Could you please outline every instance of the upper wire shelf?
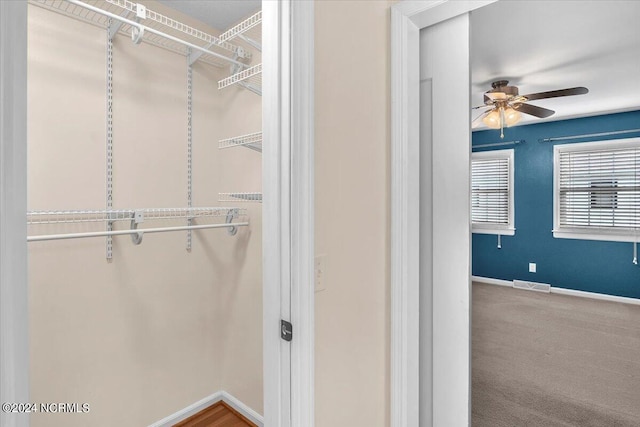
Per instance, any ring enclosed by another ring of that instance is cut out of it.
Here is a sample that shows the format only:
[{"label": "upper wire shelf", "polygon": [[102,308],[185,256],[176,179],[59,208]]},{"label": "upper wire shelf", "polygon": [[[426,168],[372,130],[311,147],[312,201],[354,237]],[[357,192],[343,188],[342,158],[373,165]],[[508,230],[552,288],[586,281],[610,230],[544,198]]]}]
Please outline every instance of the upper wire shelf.
[{"label": "upper wire shelf", "polygon": [[134,209],[112,210],[62,210],[40,211],[31,211],[27,212],[27,224],[31,225],[40,224],[78,223],[97,222],[126,221],[135,219],[137,215],[143,215],[144,220],[189,219],[208,217],[230,217],[236,218],[247,215],[246,209],[234,207],[201,207],[199,208],[156,208]]},{"label": "upper wire shelf", "polygon": [[250,30],[257,26],[261,24],[262,13],[263,12],[259,11],[223,33],[218,38],[223,41],[227,41],[241,35],[244,35],[250,32]]},{"label": "upper wire shelf", "polygon": [[257,132],[249,134],[230,138],[219,140],[219,149],[224,149],[233,147],[242,146],[251,149],[255,151],[262,152],[262,132]]},{"label": "upper wire shelf", "polygon": [[237,38],[239,38],[261,52],[262,49],[261,44],[261,39],[262,35],[260,26],[262,18],[262,12],[258,10],[258,12],[229,29],[219,36],[219,39],[223,41],[227,41]]},{"label": "upper wire shelf", "polygon": [[[65,0],[29,0],[30,3],[80,20],[106,29],[110,27],[120,34],[131,36],[134,27],[127,23],[122,23],[118,21],[117,25],[111,24],[112,19],[101,12],[107,12],[132,21],[136,20],[142,25],[150,29],[154,29],[178,40],[174,40],[146,30],[141,36],[141,41],[187,56],[191,54],[193,49],[187,45],[191,44],[219,55],[225,56],[230,54],[241,59],[248,59],[252,56],[247,50],[229,42],[161,14],[145,7],[139,8],[139,4],[126,0],[86,0],[82,2]],[[226,66],[232,59],[225,60],[210,54],[204,53],[196,58],[203,62],[219,67]],[[85,5],[100,10],[91,10]]]}]

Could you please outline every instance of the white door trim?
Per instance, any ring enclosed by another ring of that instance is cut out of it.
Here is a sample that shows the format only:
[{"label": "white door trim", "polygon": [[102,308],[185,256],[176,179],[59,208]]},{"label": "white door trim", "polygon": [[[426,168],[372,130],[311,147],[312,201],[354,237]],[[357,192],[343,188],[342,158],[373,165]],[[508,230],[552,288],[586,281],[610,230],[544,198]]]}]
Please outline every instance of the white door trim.
[{"label": "white door trim", "polygon": [[[314,293],[313,288],[314,226],[313,185],[314,155],[313,142],[313,2],[283,0],[277,2],[263,1],[263,28],[271,28],[263,34],[263,128],[264,135],[263,154],[263,218],[264,300],[263,305],[264,327],[264,381],[265,427],[292,427],[313,426]],[[293,339],[290,344],[280,338],[280,319],[293,323]]]},{"label": "white door trim", "polygon": [[[0,327],[1,339],[0,370],[1,386],[0,401],[5,402],[29,402],[28,294],[27,281],[27,244],[26,240],[27,180],[26,166],[27,158],[27,1],[0,1],[0,173]],[[24,427],[29,425],[29,416],[25,414],[8,413],[1,411],[0,416],[0,425],[10,427]]]},{"label": "white door trim", "polygon": [[[419,303],[420,191],[419,131],[420,125],[420,45],[419,38],[421,29],[430,26],[489,4],[496,0],[466,1],[425,0],[400,2],[393,6],[391,12],[391,118],[392,122],[391,161],[391,322],[391,427],[416,427],[420,424],[419,407],[419,341],[420,307]],[[434,385],[433,396],[438,393]]]}]

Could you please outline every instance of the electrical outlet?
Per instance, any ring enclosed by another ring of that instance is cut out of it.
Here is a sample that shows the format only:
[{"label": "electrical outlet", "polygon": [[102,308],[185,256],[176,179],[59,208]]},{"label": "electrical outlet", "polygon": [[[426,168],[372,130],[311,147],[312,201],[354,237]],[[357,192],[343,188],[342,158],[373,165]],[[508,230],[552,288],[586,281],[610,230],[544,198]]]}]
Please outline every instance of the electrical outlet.
[{"label": "electrical outlet", "polygon": [[529,272],[532,273],[536,273],[537,271],[537,267],[536,263],[529,263]]},{"label": "electrical outlet", "polygon": [[314,268],[315,292],[326,290],[327,270],[327,264],[326,255],[319,255],[315,257]]}]

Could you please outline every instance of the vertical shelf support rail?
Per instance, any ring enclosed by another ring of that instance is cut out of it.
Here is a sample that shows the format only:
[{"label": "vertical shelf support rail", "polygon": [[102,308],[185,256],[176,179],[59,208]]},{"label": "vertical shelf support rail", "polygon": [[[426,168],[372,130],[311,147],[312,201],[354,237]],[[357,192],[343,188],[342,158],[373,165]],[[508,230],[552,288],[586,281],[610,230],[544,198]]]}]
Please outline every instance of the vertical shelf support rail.
[{"label": "vertical shelf support rail", "polygon": [[[113,44],[111,31],[112,25],[112,21],[110,18],[106,34],[107,35],[106,64],[106,99],[107,103],[106,108],[106,208],[109,212],[113,206]],[[112,259],[112,246],[113,240],[111,235],[107,235],[106,240],[106,258],[109,263]],[[107,232],[113,231],[113,221],[107,221]]]},{"label": "vertical shelf support rail", "polygon": [[[192,82],[193,74],[191,65],[189,60],[190,54],[187,57],[187,205],[189,209],[192,208]],[[187,229],[187,243],[186,247],[187,251],[191,251],[192,243],[192,233],[191,229]],[[187,226],[193,226],[193,221],[190,215],[187,219]]]}]

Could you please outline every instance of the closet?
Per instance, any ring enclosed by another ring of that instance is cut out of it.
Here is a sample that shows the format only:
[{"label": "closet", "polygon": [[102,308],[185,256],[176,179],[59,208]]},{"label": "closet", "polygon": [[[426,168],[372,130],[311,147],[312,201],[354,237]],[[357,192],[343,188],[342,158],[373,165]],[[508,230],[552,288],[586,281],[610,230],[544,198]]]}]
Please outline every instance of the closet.
[{"label": "closet", "polygon": [[31,414],[31,426],[151,426],[205,398],[230,400],[258,425],[263,412],[262,243],[262,116],[261,7],[219,29],[168,6],[177,2],[112,0],[92,1],[62,0],[28,0],[28,190],[30,397],[33,402],[64,402],[90,405],[83,413]]}]

